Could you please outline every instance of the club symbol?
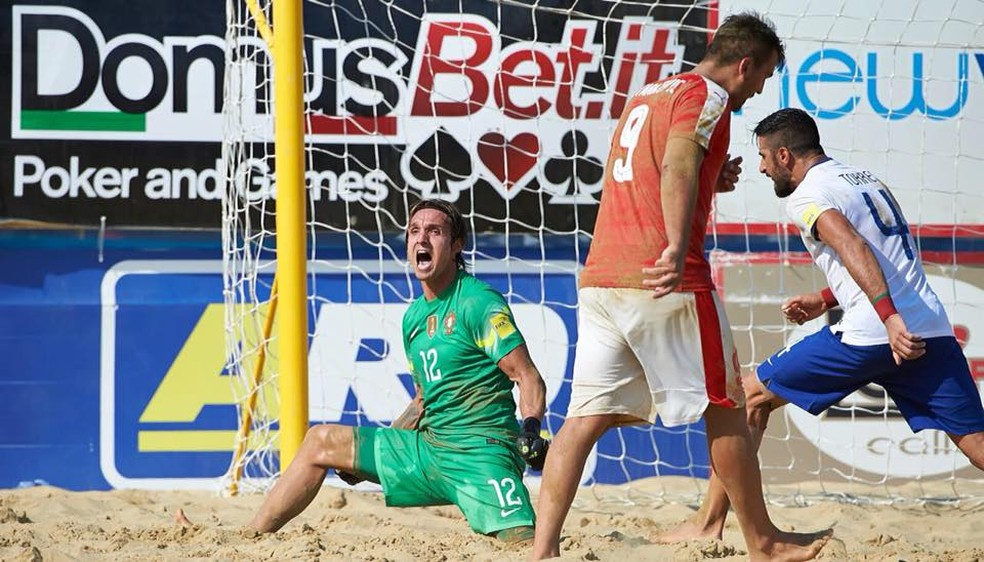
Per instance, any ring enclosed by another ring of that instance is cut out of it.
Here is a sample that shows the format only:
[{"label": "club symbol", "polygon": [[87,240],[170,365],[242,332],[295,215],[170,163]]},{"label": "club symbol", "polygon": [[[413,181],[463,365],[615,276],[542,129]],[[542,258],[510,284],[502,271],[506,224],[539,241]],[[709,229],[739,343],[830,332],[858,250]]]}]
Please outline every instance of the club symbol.
[{"label": "club symbol", "polygon": [[582,131],[569,131],[562,137],[561,148],[564,155],[551,158],[547,162],[544,169],[545,178],[550,183],[561,187],[554,192],[561,197],[575,197],[579,195],[593,192],[598,190],[589,190],[584,188],[598,183],[603,176],[604,168],[600,160],[591,156],[587,156],[588,146],[588,138]]}]

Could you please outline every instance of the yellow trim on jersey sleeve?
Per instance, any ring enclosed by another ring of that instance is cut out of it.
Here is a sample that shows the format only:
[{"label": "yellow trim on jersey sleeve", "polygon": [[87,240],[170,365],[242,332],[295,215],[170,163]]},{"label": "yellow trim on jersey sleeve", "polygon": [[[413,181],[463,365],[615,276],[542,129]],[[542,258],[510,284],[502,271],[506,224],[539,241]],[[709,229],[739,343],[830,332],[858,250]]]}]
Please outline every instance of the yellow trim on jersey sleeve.
[{"label": "yellow trim on jersey sleeve", "polygon": [[812,229],[815,222],[823,210],[815,203],[810,203],[806,208],[801,215],[801,219],[802,221],[808,229]]},{"label": "yellow trim on jersey sleeve", "polygon": [[507,314],[500,312],[493,316],[491,320],[491,324],[498,335],[499,339],[504,339],[516,331],[515,327]]},{"label": "yellow trim on jersey sleeve", "polygon": [[498,341],[502,340],[516,332],[516,329],[509,317],[505,312],[500,312],[493,315],[490,319],[488,324],[490,327],[487,333],[486,337],[475,341],[476,346],[482,349],[488,350]]}]

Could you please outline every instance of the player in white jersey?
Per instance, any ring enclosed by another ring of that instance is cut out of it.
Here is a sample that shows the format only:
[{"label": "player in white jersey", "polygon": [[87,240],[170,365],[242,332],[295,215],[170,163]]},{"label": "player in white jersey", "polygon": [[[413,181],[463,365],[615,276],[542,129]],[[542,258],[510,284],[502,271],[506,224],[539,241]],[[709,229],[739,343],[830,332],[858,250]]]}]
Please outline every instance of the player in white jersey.
[{"label": "player in white jersey", "polygon": [[[892,194],[871,172],[835,161],[823,152],[815,121],[803,110],[786,108],[765,117],[755,129],[761,160],[759,170],[773,180],[776,196],[787,199],[787,216],[799,229],[806,247],[829,283],[822,292],[796,296],[783,304],[782,313],[798,325],[818,317],[831,308],[841,306],[844,312],[841,320],[779,351],[742,380],[750,429],[759,445],[771,411],[789,402],[817,415],[866,384],[875,383],[885,388],[914,433],[926,429],[943,430],[976,467],[984,471],[984,409],[965,357],[937,295],[931,289],[906,222]],[[722,487],[713,474],[705,501],[696,515],[660,539],[667,542],[703,537],[721,537],[730,503]]]}]

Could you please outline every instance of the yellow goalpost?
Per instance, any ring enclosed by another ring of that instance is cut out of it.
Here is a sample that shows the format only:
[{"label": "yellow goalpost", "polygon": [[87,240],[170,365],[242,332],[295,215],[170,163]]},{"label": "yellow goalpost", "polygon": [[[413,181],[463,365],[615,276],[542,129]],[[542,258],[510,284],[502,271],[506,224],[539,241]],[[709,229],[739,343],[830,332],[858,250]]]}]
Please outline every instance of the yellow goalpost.
[{"label": "yellow goalpost", "polygon": [[[254,0],[246,1],[262,38],[266,41],[272,56],[274,75],[274,135],[277,196],[276,203],[276,243],[277,267],[262,341],[269,341],[274,322],[278,322],[279,390],[280,407],[279,414],[280,472],[285,471],[296,455],[308,427],[308,383],[307,346],[305,200],[304,171],[302,0],[279,0],[273,3],[273,26],[271,31],[263,11]],[[260,347],[260,356],[251,380],[247,402],[241,413],[240,434],[234,455],[229,492],[236,495],[242,472],[242,459],[248,447],[253,412],[265,362],[265,345]]]},{"label": "yellow goalpost", "polygon": [[277,277],[278,289],[280,374],[279,378],[280,410],[280,467],[282,473],[295,457],[308,426],[307,312],[306,307],[306,258],[304,176],[303,84],[302,39],[303,35],[302,0],[279,0],[273,3],[274,22],[272,51],[274,69],[275,155],[277,195],[276,217]]}]

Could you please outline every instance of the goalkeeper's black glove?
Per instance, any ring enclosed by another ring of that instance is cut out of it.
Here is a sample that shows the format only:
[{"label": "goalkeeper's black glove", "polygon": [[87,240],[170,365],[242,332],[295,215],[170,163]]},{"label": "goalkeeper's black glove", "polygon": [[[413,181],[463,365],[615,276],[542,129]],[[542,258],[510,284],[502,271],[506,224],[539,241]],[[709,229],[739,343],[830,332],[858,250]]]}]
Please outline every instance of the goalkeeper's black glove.
[{"label": "goalkeeper's black glove", "polygon": [[336,470],[336,474],[341,480],[350,485],[353,486],[365,480],[364,478],[348,472],[339,470]]},{"label": "goalkeeper's black glove", "polygon": [[517,448],[520,454],[526,462],[533,470],[540,471],[543,469],[550,442],[540,436],[541,427],[541,423],[539,419],[532,417],[528,417],[523,422],[521,431],[516,443]]}]

